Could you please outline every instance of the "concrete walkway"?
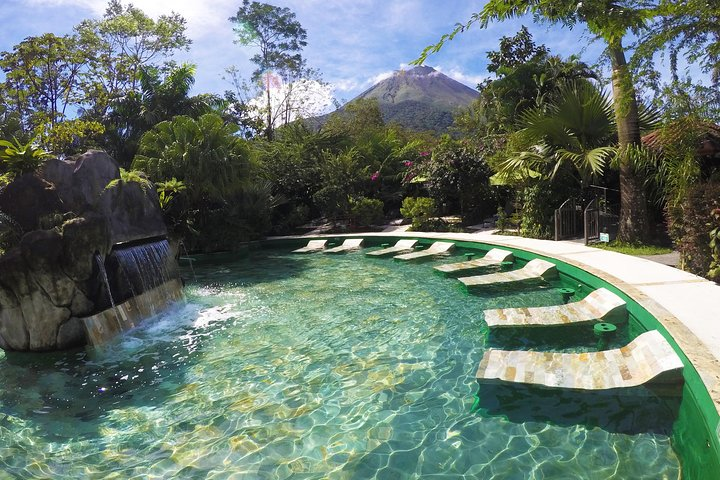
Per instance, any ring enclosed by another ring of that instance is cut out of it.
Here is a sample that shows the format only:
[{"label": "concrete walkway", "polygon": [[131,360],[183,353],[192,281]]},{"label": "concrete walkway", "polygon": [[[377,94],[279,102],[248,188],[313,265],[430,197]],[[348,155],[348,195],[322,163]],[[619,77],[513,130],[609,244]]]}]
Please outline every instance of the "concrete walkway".
[{"label": "concrete walkway", "polygon": [[[651,313],[669,332],[698,371],[720,412],[720,310],[720,286],[695,275],[646,259],[593,248],[574,242],[542,240],[503,235],[493,235],[491,231],[472,233],[439,233],[407,232],[406,237],[477,242],[500,247],[513,247],[537,254],[552,257],[585,270],[613,284]],[[398,237],[399,233],[364,233],[364,237]]]}]

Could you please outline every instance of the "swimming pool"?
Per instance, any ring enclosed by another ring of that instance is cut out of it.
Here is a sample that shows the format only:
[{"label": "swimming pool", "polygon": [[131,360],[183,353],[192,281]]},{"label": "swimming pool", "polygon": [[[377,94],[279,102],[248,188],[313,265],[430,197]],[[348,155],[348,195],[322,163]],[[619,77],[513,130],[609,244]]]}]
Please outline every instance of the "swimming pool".
[{"label": "swimming pool", "polygon": [[[522,478],[680,478],[681,461],[672,444],[673,427],[682,411],[677,398],[662,398],[648,391],[643,395],[582,395],[522,387],[478,386],[473,375],[488,340],[481,313],[484,308],[560,304],[567,279],[522,290],[470,295],[455,282],[432,273],[431,266],[440,263],[400,264],[388,259],[367,259],[359,252],[341,256],[289,254],[287,247],[255,251],[249,257],[213,256],[195,262],[196,279],[186,289],[188,302],[150,320],[101,349],[39,356],[7,355],[0,360],[0,469],[14,476],[146,478],[150,476],[184,478]],[[573,348],[593,349],[592,331]]]}]

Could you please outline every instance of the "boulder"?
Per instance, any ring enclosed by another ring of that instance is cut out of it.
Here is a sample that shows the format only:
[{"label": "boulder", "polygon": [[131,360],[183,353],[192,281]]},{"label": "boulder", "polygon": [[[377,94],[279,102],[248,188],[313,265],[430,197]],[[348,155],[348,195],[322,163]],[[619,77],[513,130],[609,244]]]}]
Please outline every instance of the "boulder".
[{"label": "boulder", "polygon": [[65,160],[54,159],[47,162],[44,167],[42,173],[43,178],[55,185],[59,196],[69,209],[79,215],[83,215],[89,210],[94,210],[104,190],[110,182],[120,177],[119,166],[105,151],[91,150],[81,155],[75,156]]},{"label": "boulder", "polygon": [[78,347],[86,344],[87,341],[85,328],[82,321],[76,317],[72,317],[64,323],[59,328],[56,343],[56,349],[66,349]]},{"label": "boulder", "polygon": [[61,215],[67,211],[66,207],[60,198],[54,186],[41,178],[33,174],[26,174],[17,178],[0,191],[0,210],[11,217],[24,233],[39,228],[42,219],[51,215]]},{"label": "boulder", "polygon": [[32,280],[42,291],[53,305],[61,307],[69,307],[75,295],[75,282],[70,278],[58,267],[62,259],[63,247],[63,239],[60,233],[54,230],[37,230],[27,234],[21,239],[20,247],[27,270]]},{"label": "boulder", "polygon": [[14,293],[0,284],[0,348],[7,350],[15,350],[20,351],[27,350],[29,343],[29,336],[25,326],[22,309],[18,300]]},{"label": "boulder", "polygon": [[167,235],[167,231],[154,187],[142,185],[136,182],[121,182],[112,188],[107,189],[102,193],[98,207],[98,212],[108,219],[110,227],[110,233],[112,244],[125,243],[152,237],[159,237]]},{"label": "boulder", "polygon": [[108,219],[98,214],[90,214],[85,217],[76,218],[65,222],[62,227],[63,253],[60,263],[63,271],[72,279],[78,283],[86,282],[91,279],[96,268],[94,255],[98,254],[104,259],[111,249],[111,240]]}]

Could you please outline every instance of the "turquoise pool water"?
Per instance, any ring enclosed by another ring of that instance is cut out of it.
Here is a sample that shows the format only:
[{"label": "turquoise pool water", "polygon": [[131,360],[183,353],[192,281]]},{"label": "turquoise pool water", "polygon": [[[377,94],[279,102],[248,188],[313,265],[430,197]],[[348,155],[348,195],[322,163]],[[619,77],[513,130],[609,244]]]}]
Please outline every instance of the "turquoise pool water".
[{"label": "turquoise pool water", "polygon": [[[450,478],[677,479],[681,467],[668,439],[678,406],[647,392],[632,396],[565,394],[561,392],[484,385],[479,388],[473,377],[485,346],[483,308],[561,303],[560,284],[518,292],[499,292],[494,295],[467,295],[456,281],[431,273],[431,263],[403,264],[387,259],[366,259],[361,254],[300,256],[272,250],[256,252],[251,259],[215,259],[196,263],[197,282],[187,286],[188,302],[148,322],[102,349],[50,355],[0,355],[0,478],[106,478],[361,479]],[[480,397],[478,408],[472,412],[476,394]]]}]

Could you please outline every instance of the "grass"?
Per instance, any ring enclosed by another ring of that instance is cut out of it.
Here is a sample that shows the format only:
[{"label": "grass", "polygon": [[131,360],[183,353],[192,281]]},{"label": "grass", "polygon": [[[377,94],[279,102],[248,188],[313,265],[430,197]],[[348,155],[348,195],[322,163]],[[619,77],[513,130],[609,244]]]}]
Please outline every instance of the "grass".
[{"label": "grass", "polygon": [[608,250],[629,255],[657,255],[670,253],[673,251],[672,248],[661,246],[637,243],[632,244],[614,241],[609,243],[598,242],[591,245],[593,247],[605,250]]}]

